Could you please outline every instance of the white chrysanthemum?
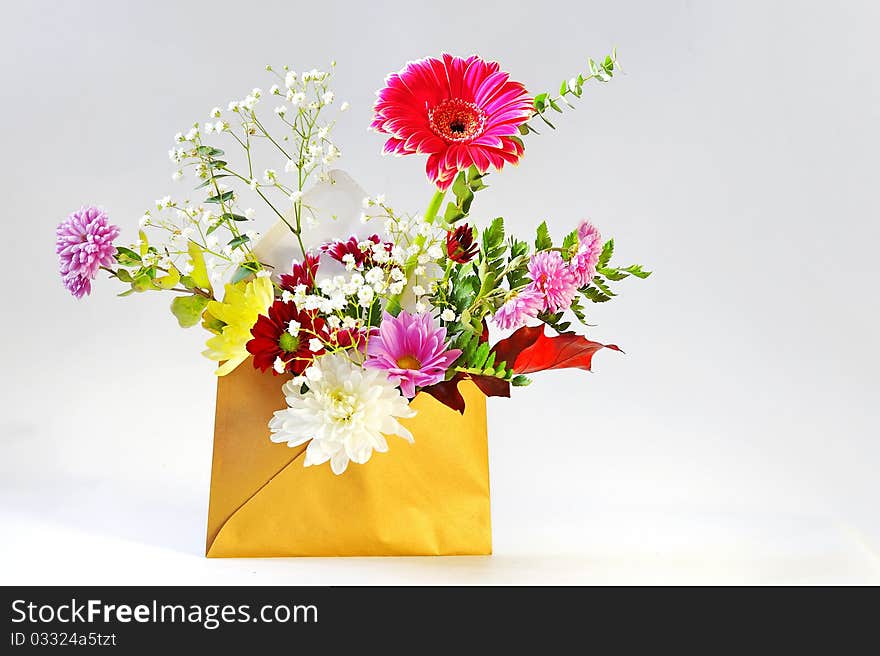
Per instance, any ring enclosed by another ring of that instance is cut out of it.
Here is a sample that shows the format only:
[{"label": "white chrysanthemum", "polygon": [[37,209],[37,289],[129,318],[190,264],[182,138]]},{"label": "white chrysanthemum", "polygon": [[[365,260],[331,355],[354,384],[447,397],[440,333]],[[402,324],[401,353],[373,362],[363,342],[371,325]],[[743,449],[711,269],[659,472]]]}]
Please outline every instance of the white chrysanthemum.
[{"label": "white chrysanthemum", "polygon": [[329,461],[333,472],[338,475],[345,471],[350,460],[361,465],[369,460],[373,451],[385,452],[389,449],[384,435],[397,435],[413,443],[412,434],[396,420],[416,415],[396,386],[383,371],[358,367],[343,354],[329,354],[318,358],[306,372],[308,391],[301,393],[301,384],[290,381],[283,386],[288,408],[276,412],[269,424],[272,442],[286,442],[291,448],[309,441],[304,460],[304,466],[317,465]]}]

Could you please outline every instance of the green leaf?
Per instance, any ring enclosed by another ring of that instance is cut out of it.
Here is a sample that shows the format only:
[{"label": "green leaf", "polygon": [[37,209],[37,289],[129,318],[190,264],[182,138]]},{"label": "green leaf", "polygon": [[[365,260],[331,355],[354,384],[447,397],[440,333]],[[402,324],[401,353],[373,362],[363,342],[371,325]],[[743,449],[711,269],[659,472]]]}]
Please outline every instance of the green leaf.
[{"label": "green leaf", "polygon": [[240,235],[235,237],[228,242],[228,244],[233,250],[247,243],[251,239],[246,235]]},{"label": "green leaf", "polygon": [[188,246],[188,251],[193,269],[190,273],[191,278],[197,286],[204,289],[211,290],[211,285],[207,270],[203,252],[200,246],[193,241],[189,241]]},{"label": "green leaf", "polygon": [[565,236],[563,243],[563,257],[567,260],[576,254],[579,246],[578,230],[576,229]]},{"label": "green leaf", "polygon": [[140,255],[134,251],[128,248],[119,246],[121,247],[117,247],[116,259],[118,263],[124,266],[136,266],[141,264],[142,260]]},{"label": "green leaf", "polygon": [[215,180],[227,177],[231,177],[227,174],[218,174],[212,176],[201,183],[193,189],[200,189],[205,187],[212,183],[212,180]]},{"label": "green leaf", "polygon": [[535,243],[535,252],[549,249],[553,246],[546,220],[539,225],[537,229],[537,235]]},{"label": "green leaf", "polygon": [[536,95],[533,102],[535,110],[540,113],[546,109],[546,102],[548,95],[547,93],[541,93]]},{"label": "green leaf", "polygon": [[612,299],[611,297],[604,294],[594,287],[587,287],[581,289],[582,294],[588,299],[593,302],[600,303],[606,302]]},{"label": "green leaf", "polygon": [[245,216],[239,214],[233,213],[223,213],[220,218],[223,219],[237,221],[248,221],[249,219]]},{"label": "green leaf", "polygon": [[599,268],[607,266],[613,254],[614,250],[614,239],[609,239],[603,246],[597,265]]},{"label": "green leaf", "polygon": [[198,323],[209,301],[207,297],[200,295],[183,296],[175,297],[171,304],[171,311],[177,319],[180,326],[184,328],[192,327]]},{"label": "green leaf", "polygon": [[630,274],[640,279],[644,279],[650,276],[653,273],[649,271],[643,271],[641,265],[631,265],[631,266],[621,269],[621,271],[625,271]]},{"label": "green leaf", "polygon": [[215,157],[223,155],[225,151],[206,145],[202,145],[197,147],[197,153],[205,157]]},{"label": "green leaf", "polygon": [[460,208],[450,201],[447,206],[446,210],[444,214],[444,221],[448,224],[453,224],[457,221],[461,220],[465,215],[460,209]]},{"label": "green leaf", "polygon": [[218,195],[212,196],[205,200],[206,203],[210,203],[217,204],[225,203],[234,197],[234,192],[230,190],[222,193]]},{"label": "green leaf", "polygon": [[514,376],[511,380],[511,385],[518,387],[524,387],[530,385],[532,381],[529,377],[521,374]]},{"label": "green leaf", "polygon": [[127,283],[131,283],[133,280],[133,278],[128,270],[120,268],[116,272],[116,277],[121,281]]}]

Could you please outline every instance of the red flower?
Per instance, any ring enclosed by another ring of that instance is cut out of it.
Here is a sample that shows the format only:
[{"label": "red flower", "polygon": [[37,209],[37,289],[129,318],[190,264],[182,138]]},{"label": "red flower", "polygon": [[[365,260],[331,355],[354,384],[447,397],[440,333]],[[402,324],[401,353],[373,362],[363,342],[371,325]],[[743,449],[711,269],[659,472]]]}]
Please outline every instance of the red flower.
[{"label": "red flower", "polygon": [[446,244],[447,254],[450,259],[461,264],[465,264],[474,258],[479,249],[478,245],[474,241],[474,235],[473,230],[467,223],[447,233]]},{"label": "red flower", "polygon": [[306,254],[304,262],[301,263],[294,261],[291,274],[285,274],[280,277],[279,284],[282,289],[293,292],[298,285],[303,284],[310,290],[314,287],[317,272],[319,264],[319,256]]},{"label": "red flower", "polygon": [[[363,250],[360,247],[361,242],[355,236],[351,236],[347,241],[337,241],[329,242],[321,246],[321,251],[325,253],[333,259],[341,263],[345,264],[344,255],[351,255],[354,261],[355,267],[360,269],[366,266],[374,266],[373,254],[371,249]],[[378,234],[374,234],[364,240],[373,244],[379,244],[383,242]],[[387,253],[391,251],[392,244],[387,242],[384,245]]]},{"label": "red flower", "polygon": [[485,173],[491,165],[500,170],[505,162],[516,163],[523,154],[522,142],[517,137],[519,127],[533,115],[533,103],[522,83],[511,81],[495,62],[487,62],[475,55],[465,59],[444,54],[441,59],[429,58],[409,63],[403,70],[388,77],[374,107],[375,117],[371,127],[389,136],[384,148],[385,152],[399,155],[423,153],[428,154],[426,169],[428,178],[444,191],[450,186],[457,172],[473,165]]},{"label": "red flower", "polygon": [[277,373],[275,366],[277,358],[284,363],[284,371],[298,375],[302,373],[315,357],[324,353],[323,347],[316,351],[311,351],[311,340],[316,338],[324,342],[328,338],[324,319],[316,316],[316,314],[298,310],[293,302],[284,302],[277,299],[268,310],[268,316],[260,315],[251,331],[253,338],[247,343],[246,348],[253,356],[254,367],[263,371],[270,369]]}]

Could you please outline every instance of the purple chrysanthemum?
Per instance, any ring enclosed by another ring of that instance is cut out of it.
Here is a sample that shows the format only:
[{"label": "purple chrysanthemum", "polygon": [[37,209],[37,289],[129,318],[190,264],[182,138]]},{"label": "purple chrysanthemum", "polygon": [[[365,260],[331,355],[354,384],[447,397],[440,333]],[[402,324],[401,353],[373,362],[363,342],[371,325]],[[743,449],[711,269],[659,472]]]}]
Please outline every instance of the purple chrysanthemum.
[{"label": "purple chrysanthemum", "polygon": [[457,349],[446,350],[446,328],[436,327],[430,314],[411,314],[402,310],[397,318],[385,312],[379,328],[369,338],[365,366],[386,371],[389,378],[399,383],[401,391],[408,399],[415,396],[417,387],[423,387],[442,381],[446,371],[462,352]]},{"label": "purple chrysanthemum", "polygon": [[57,227],[56,251],[60,260],[60,274],[66,288],[78,299],[91,292],[91,283],[101,266],[109,267],[115,263],[116,248],[112,242],[119,234],[119,228],[109,222],[107,215],[98,207],[88,206],[72,213]]}]

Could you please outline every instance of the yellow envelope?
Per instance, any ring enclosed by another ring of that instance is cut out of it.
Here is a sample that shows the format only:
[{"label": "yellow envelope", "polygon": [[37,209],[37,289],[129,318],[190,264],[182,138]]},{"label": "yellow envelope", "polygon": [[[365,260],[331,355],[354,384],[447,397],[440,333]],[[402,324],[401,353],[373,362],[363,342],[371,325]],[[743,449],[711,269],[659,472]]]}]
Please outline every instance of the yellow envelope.
[{"label": "yellow envelope", "polygon": [[218,382],[214,446],[206,551],[208,557],[470,555],[491,554],[490,504],[485,396],[468,380],[459,384],[468,408],[463,416],[422,393],[413,400],[416,417],[402,421],[415,437],[413,445],[396,436],[388,436],[389,452],[375,453],[365,465],[351,464],[341,476],[334,475],[328,465],[303,467],[304,445],[294,448],[270,442],[267,424],[274,411],[285,407],[280,378],[256,371],[248,360]]}]

